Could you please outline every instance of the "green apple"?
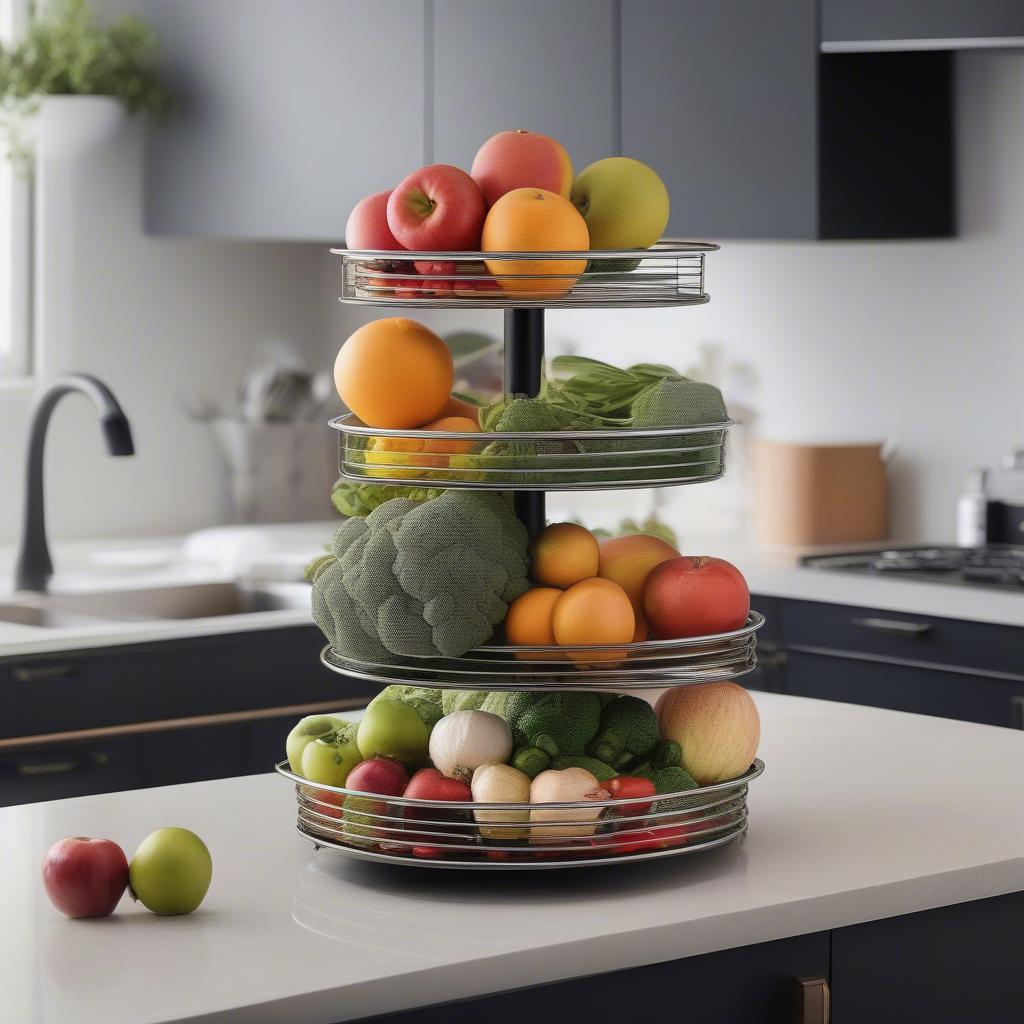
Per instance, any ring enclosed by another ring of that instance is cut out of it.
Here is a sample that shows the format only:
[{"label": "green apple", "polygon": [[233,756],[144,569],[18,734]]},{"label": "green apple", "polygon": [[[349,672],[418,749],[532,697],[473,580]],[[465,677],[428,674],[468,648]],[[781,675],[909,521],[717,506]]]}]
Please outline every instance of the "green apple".
[{"label": "green apple", "polygon": [[670,209],[668,191],[655,171],[641,162],[627,157],[610,157],[592,163],[577,176],[572,187],[571,200],[587,223],[590,236],[590,248],[594,250],[648,248],[660,238],[668,222]]},{"label": "green apple", "polygon": [[364,759],[380,756],[399,761],[405,766],[414,768],[429,763],[428,754],[429,729],[415,709],[403,701],[392,699],[378,699],[370,704],[358,726],[357,740],[359,751]]},{"label": "green apple", "polygon": [[340,728],[317,738],[305,746],[302,755],[300,774],[311,782],[336,787],[343,787],[349,773],[362,759],[356,740],[357,727],[353,724],[343,724]]},{"label": "green apple", "polygon": [[336,717],[321,715],[314,715],[303,717],[291,731],[286,740],[286,754],[292,772],[301,776],[302,755],[305,747],[315,739],[338,729],[347,723],[342,719]]},{"label": "green apple", "polygon": [[200,905],[208,890],[212,876],[212,860],[208,849],[201,839],[188,829],[172,827],[157,830],[148,836],[138,848],[129,866],[130,893],[149,910],[159,915],[175,915],[191,913]]}]

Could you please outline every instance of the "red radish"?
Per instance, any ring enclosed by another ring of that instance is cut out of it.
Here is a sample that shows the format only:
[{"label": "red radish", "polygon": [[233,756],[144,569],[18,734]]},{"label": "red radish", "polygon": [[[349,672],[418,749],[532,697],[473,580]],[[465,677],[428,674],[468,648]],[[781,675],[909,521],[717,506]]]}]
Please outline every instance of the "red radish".
[{"label": "red radish", "polygon": [[723,633],[743,627],[749,611],[749,592],[745,579],[736,567],[724,560],[706,556],[681,556],[663,561],[651,570],[644,585],[642,601],[645,615],[652,631],[660,640]]},{"label": "red radish", "polygon": [[59,840],[50,848],[43,862],[43,883],[48,896],[55,907],[70,918],[102,917],[112,913],[128,885],[129,877],[129,865],[123,849],[112,840],[74,837]]},{"label": "red radish", "polygon": [[[652,781],[642,777],[622,775],[611,779],[604,785],[613,799],[620,799],[632,797],[655,797],[656,789]],[[647,799],[631,804],[620,805],[614,810],[623,817],[637,817],[648,813],[651,806],[651,800]],[[635,828],[637,823],[629,822],[627,828]]]},{"label": "red radish", "polygon": [[[450,802],[455,801],[472,802],[471,789],[465,783],[445,776],[435,768],[426,768],[416,771],[404,793],[404,798]],[[452,813],[436,807],[406,807],[404,816],[410,820],[437,821],[457,821],[460,817],[459,812]],[[431,833],[444,832],[444,826],[424,825],[421,831],[417,831],[410,837],[417,840],[444,841]]]}]

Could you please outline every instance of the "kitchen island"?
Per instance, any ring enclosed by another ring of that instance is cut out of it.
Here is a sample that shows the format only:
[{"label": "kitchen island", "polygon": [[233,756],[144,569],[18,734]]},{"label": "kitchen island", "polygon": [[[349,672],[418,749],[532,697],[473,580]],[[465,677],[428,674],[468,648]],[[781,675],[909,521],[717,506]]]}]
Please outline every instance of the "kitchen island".
[{"label": "kitchen island", "polygon": [[[0,809],[5,862],[0,878],[0,1018],[5,1022],[162,1022],[166,1021],[333,1022],[399,1012],[398,1020],[566,1020],[566,999],[583,1013],[594,998],[637,1006],[634,1018],[615,1007],[614,1019],[659,1019],[671,1008],[648,1005],[678,973],[680,1011],[695,980],[685,969],[701,957],[701,977],[725,988],[712,1000],[726,1012],[748,981],[767,992],[761,1016],[693,1018],[776,1021],[793,975],[831,975],[835,1022],[869,1019],[863,999],[885,988],[872,971],[891,970],[914,951],[914,921],[943,940],[919,951],[926,985],[900,984],[908,995],[955,1009],[957,993],[942,991],[985,971],[988,999],[1022,995],[1019,971],[1001,971],[1000,955],[1020,959],[1020,929],[995,925],[1024,887],[1024,732],[771,694],[759,694],[766,772],[750,789],[751,824],[747,837],[721,850],[626,866],[502,875],[361,864],[313,847],[294,832],[295,795],[284,779],[267,775]],[[79,834],[113,838],[131,852],[151,830],[168,824],[192,828],[212,851],[215,878],[205,904],[191,917],[157,918],[126,898],[111,919],[70,922],[49,905],[38,876],[44,852],[59,837]],[[950,906],[973,917],[959,945],[945,940],[952,923],[930,918]],[[419,1013],[406,1011],[548,984],[549,988]],[[883,918],[899,928],[890,951],[870,932]],[[955,949],[962,976],[955,978],[936,957]]]}]

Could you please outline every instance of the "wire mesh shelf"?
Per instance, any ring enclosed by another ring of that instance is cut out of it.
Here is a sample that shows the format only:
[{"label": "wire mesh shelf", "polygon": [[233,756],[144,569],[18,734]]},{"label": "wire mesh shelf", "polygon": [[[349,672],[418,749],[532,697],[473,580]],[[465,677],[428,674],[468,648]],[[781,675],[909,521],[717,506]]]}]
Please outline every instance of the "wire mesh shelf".
[{"label": "wire mesh shelf", "polygon": [[740,778],[709,786],[657,796],[645,807],[636,797],[556,803],[485,803],[432,801],[383,796],[312,783],[291,772],[286,760],[276,765],[276,771],[296,785],[299,833],[320,847],[371,860],[428,867],[514,870],[575,867],[643,860],[716,848],[740,837],[747,830],[747,785],[763,773],[764,763],[757,759]]},{"label": "wire mesh shelf", "polygon": [[486,644],[458,658],[432,657],[398,657],[386,664],[368,662],[324,647],[320,659],[326,667],[339,673],[386,685],[399,684],[433,688],[472,690],[562,690],[582,685],[592,689],[634,690],[729,680],[743,676],[756,668],[756,631],[764,624],[764,617],[752,610],[743,628],[716,635],[668,640],[653,640],[595,647],[577,646],[525,646]]},{"label": "wire mesh shelf", "polygon": [[702,304],[710,299],[705,290],[704,255],[719,248],[716,244],[664,239],[647,249],[537,252],[422,252],[332,249],[342,260],[341,301],[374,305],[445,308],[663,307]]},{"label": "wire mesh shelf", "polygon": [[351,415],[334,418],[330,425],[339,432],[339,471],[344,478],[352,481],[440,488],[507,489],[542,491],[601,490],[663,487],[708,482],[722,477],[725,467],[726,439],[731,420],[684,427],[526,432],[462,432],[431,430],[390,430],[368,427]]}]

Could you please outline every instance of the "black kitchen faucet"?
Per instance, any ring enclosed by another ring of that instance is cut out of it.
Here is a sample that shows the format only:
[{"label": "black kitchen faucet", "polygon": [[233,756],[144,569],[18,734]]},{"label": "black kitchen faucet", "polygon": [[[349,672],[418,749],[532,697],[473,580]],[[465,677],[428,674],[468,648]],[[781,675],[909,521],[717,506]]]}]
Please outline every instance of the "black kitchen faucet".
[{"label": "black kitchen faucet", "polygon": [[108,452],[113,456],[132,456],[135,451],[129,423],[119,403],[107,386],[92,376],[74,373],[57,377],[38,394],[30,418],[30,430],[27,450],[24,516],[15,573],[15,590],[44,592],[53,569],[47,542],[45,524],[43,461],[46,433],[52,412],[61,398],[71,392],[81,392],[92,400],[98,412]]}]

